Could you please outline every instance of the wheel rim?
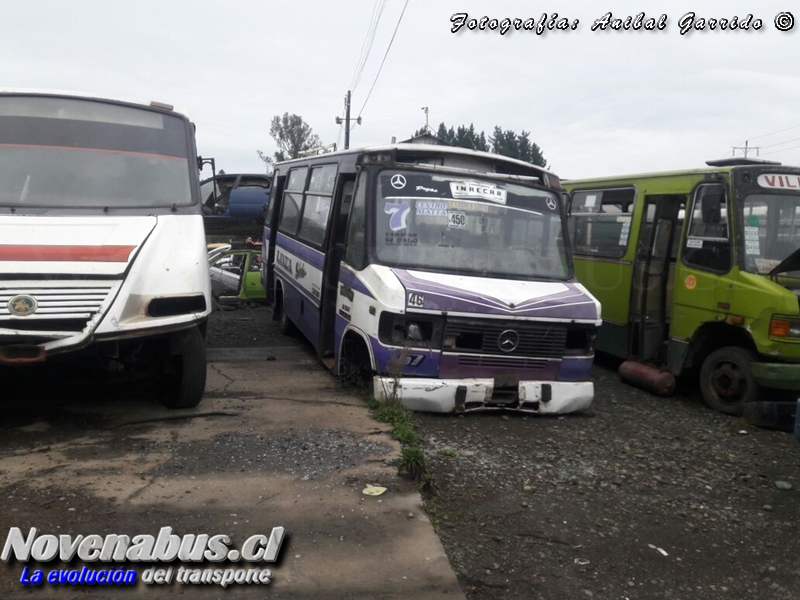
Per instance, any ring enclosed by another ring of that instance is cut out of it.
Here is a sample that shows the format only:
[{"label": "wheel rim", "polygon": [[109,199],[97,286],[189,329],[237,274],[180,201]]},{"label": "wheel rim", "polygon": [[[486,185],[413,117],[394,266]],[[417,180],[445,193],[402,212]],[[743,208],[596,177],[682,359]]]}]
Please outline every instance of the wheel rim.
[{"label": "wheel rim", "polygon": [[726,404],[737,404],[743,399],[746,393],[748,384],[744,370],[736,363],[729,361],[725,361],[716,364],[711,379],[711,387],[714,393],[720,401]]}]

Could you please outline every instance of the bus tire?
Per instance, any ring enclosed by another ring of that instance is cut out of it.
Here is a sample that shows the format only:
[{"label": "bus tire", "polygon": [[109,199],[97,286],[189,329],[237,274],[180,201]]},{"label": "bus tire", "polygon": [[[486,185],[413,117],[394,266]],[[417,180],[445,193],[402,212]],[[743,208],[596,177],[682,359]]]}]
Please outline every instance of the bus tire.
[{"label": "bus tire", "polygon": [[745,403],[757,401],[759,394],[759,386],[752,377],[750,365],[758,359],[752,351],[741,347],[729,346],[715,350],[707,356],[702,365],[700,375],[700,387],[704,401],[710,407],[725,414],[736,416],[741,416],[743,412],[743,407]]},{"label": "bus tire", "polygon": [[279,331],[283,334],[289,336],[294,336],[297,331],[296,327],[284,309],[284,296],[282,288],[277,297],[276,305],[275,309],[278,313]]},{"label": "bus tire", "polygon": [[197,406],[203,397],[206,381],[206,360],[205,343],[199,328],[195,327],[178,333],[170,340],[170,344],[165,361],[160,397],[162,404],[173,409],[193,408]]},{"label": "bus tire", "polygon": [[341,353],[339,361],[339,378],[343,386],[353,389],[358,392],[368,392],[371,385],[373,374],[369,352],[363,340],[350,335],[343,340]]}]

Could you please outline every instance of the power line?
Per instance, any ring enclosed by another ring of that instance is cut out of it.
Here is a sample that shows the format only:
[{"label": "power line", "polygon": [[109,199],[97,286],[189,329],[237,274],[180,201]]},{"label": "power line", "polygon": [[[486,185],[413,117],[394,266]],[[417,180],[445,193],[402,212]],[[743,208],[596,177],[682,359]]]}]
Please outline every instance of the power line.
[{"label": "power line", "polygon": [[787,128],[761,135],[749,138],[751,140],[758,139],[769,136],[786,131],[798,128],[800,128],[800,124],[795,126],[789,127]]},{"label": "power line", "polygon": [[364,40],[357,64],[352,77],[349,89],[354,90],[358,85],[365,66],[367,62],[372,49],[377,29],[387,2],[387,0],[375,0],[369,26]]},{"label": "power line", "polygon": [[777,146],[778,146],[796,141],[800,140],[800,137],[796,138],[794,138],[786,141],[766,146],[762,146],[763,149],[771,148]]},{"label": "power line", "polygon": [[381,0],[374,0],[373,9],[365,36],[361,48],[358,59],[349,84],[348,88],[352,89],[360,78],[372,48],[372,46],[380,17],[382,7]]},{"label": "power line", "polygon": [[800,148],[800,145],[790,147],[765,153],[763,153],[769,155],[786,151],[795,149]]},{"label": "power line", "polygon": [[408,4],[408,0],[406,0],[401,13],[399,17],[395,28],[377,72],[375,78],[359,113],[359,117],[361,116],[375,86],[392,45],[398,30]]}]

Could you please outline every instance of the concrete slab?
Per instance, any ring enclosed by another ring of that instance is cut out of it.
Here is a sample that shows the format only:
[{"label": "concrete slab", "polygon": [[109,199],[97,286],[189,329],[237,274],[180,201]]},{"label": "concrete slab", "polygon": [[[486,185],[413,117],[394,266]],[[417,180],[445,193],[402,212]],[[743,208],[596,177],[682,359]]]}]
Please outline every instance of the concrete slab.
[{"label": "concrete slab", "polygon": [[[421,498],[413,482],[399,477],[394,464],[400,449],[386,426],[370,418],[364,401],[341,390],[305,346],[211,350],[206,397],[197,409],[172,412],[159,406],[147,389],[83,388],[66,398],[33,396],[24,406],[3,407],[5,419],[0,426],[0,487],[6,509],[0,515],[0,535],[4,541],[10,527],[37,527],[41,534],[157,534],[161,527],[171,526],[176,534],[227,534],[238,549],[248,537],[283,526],[287,533],[278,562],[255,565],[245,562],[182,564],[198,568],[271,568],[274,580],[267,586],[251,584],[215,585],[142,585],[124,591],[125,597],[254,598],[464,598],[439,539],[422,508]],[[0,596],[28,597],[31,590],[19,582],[23,565],[15,562],[0,569]],[[42,597],[71,597],[79,588],[45,585],[35,591]],[[79,593],[102,598],[115,597],[113,588],[81,587]],[[386,487],[388,492],[376,498],[361,492],[370,483]],[[42,563],[39,569],[80,568],[83,563],[74,560],[68,564]],[[128,563],[140,576],[150,564]],[[88,568],[103,568],[96,563],[85,563]]]}]

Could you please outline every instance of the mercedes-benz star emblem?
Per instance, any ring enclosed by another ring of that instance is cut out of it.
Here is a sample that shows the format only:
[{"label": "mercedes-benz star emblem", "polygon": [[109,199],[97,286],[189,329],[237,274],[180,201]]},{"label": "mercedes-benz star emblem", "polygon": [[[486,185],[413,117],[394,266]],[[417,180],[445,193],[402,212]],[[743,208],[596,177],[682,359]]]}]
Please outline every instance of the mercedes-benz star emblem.
[{"label": "mercedes-benz star emblem", "polygon": [[501,332],[498,338],[498,346],[501,351],[508,353],[513,352],[518,347],[519,341],[519,334],[515,331],[509,329]]},{"label": "mercedes-benz star emblem", "polygon": [[406,180],[404,176],[400,174],[396,174],[391,177],[390,182],[392,186],[396,189],[403,189],[406,185]]},{"label": "mercedes-benz star emblem", "polygon": [[547,206],[550,210],[555,210],[557,206],[557,205],[556,201],[552,198],[547,198],[546,202]]},{"label": "mercedes-benz star emblem", "polygon": [[9,300],[7,304],[8,311],[14,316],[28,316],[32,314],[36,311],[38,304],[34,297],[26,295],[17,295]]}]

